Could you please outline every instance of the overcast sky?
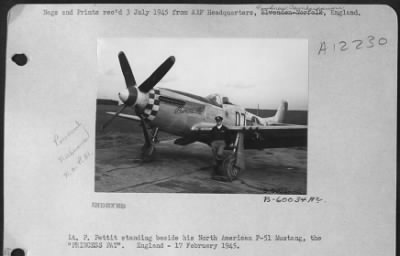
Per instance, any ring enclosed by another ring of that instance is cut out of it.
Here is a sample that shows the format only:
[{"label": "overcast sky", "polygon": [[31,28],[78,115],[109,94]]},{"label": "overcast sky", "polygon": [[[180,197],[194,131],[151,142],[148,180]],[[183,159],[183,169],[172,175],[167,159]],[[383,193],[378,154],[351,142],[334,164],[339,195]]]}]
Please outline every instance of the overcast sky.
[{"label": "overcast sky", "polygon": [[126,87],[117,56],[120,51],[124,51],[127,56],[137,83],[141,83],[169,56],[175,56],[176,60],[175,64],[157,86],[179,90],[205,96],[214,93],[218,93],[228,96],[231,102],[249,108],[257,108],[258,103],[261,109],[275,109],[283,98],[289,102],[289,109],[307,109],[308,95],[308,47],[307,40],[291,39],[254,39],[224,38],[220,39],[212,38],[122,38],[110,39],[98,39],[98,72],[99,77],[98,98],[111,99],[118,99],[117,92]]}]

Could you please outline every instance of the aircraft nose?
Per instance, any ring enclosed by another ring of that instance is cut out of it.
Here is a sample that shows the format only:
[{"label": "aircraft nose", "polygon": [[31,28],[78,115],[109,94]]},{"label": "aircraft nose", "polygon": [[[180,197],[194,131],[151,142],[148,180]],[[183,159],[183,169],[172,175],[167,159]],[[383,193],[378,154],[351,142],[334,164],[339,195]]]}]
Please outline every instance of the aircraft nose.
[{"label": "aircraft nose", "polygon": [[128,90],[124,90],[124,91],[118,93],[118,95],[120,99],[123,103],[126,103],[129,97],[129,92]]},{"label": "aircraft nose", "polygon": [[136,102],[138,97],[138,92],[136,88],[136,87],[131,86],[133,87],[129,87],[125,90],[118,93],[118,95],[120,99],[125,105],[132,106],[137,103]]}]

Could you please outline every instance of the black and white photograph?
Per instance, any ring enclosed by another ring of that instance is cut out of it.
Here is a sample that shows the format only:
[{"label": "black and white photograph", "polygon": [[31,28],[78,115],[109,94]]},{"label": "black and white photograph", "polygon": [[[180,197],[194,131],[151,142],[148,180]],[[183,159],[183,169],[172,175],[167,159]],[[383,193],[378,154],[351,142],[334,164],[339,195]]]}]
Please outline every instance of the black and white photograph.
[{"label": "black and white photograph", "polygon": [[196,2],[196,4],[18,4],[10,7],[4,18],[6,31],[4,111],[4,256],[84,256],[185,255],[236,256],[294,255],[304,256],[338,255],[393,256],[396,248],[397,98],[398,19],[396,12],[388,5],[233,3],[229,4]]},{"label": "black and white photograph", "polygon": [[295,39],[185,38],[115,38],[117,39],[98,39],[98,87],[96,111],[96,159],[95,192],[220,193],[307,194],[307,140],[308,64],[307,40]]}]

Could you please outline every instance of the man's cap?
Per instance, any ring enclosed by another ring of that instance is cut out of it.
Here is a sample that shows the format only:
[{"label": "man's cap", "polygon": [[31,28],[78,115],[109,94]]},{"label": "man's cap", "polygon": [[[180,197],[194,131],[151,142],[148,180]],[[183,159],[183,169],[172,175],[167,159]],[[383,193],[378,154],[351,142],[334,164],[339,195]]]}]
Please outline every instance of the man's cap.
[{"label": "man's cap", "polygon": [[220,116],[216,116],[215,119],[217,121],[221,121],[224,119]]}]

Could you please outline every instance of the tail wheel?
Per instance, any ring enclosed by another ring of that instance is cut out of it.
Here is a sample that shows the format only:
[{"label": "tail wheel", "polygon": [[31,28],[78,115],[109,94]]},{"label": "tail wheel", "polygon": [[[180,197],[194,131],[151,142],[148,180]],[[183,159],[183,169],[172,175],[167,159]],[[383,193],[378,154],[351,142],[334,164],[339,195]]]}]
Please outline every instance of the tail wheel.
[{"label": "tail wheel", "polygon": [[236,160],[234,156],[231,155],[224,160],[223,165],[223,174],[231,181],[236,180],[239,175],[241,170],[240,169],[240,168],[235,165]]}]

